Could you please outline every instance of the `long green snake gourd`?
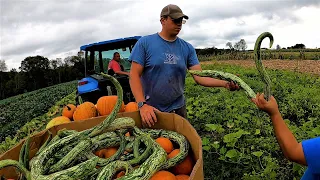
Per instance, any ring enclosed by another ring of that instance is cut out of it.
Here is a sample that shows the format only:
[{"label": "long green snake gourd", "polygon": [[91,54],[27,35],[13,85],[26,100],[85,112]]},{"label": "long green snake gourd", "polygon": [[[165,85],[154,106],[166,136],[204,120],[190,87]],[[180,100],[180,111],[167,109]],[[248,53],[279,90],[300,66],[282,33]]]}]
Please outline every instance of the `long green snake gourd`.
[{"label": "long green snake gourd", "polygon": [[[257,39],[254,48],[254,59],[256,67],[259,73],[261,79],[264,83],[265,85],[264,90],[264,94],[266,99],[269,100],[269,99],[271,95],[271,82],[269,77],[263,65],[261,60],[260,47],[262,42],[264,38],[268,37],[270,40],[270,47],[271,49],[274,40],[272,34],[269,32],[263,32]],[[232,81],[237,83],[241,88],[245,90],[245,92],[249,98],[254,98],[256,97],[256,93],[251,89],[249,85],[245,83],[242,79],[235,75],[227,72],[218,71],[214,70],[201,70],[203,71],[195,70],[188,70],[190,74],[195,75],[203,77],[210,77],[228,81]]]}]

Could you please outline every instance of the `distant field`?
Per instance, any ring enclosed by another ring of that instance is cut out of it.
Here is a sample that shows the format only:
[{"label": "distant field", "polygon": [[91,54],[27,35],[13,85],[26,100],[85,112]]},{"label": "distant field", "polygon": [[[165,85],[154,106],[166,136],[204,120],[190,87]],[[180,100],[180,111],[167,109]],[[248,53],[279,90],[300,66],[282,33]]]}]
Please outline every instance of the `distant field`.
[{"label": "distant field", "polygon": [[[278,59],[281,60],[320,60],[320,50],[316,49],[312,50],[279,50],[281,51],[273,50],[261,50],[261,59],[264,60]],[[200,61],[215,60],[250,60],[254,58],[254,54],[253,51],[244,51],[246,52],[238,51],[234,51],[232,52],[224,53],[220,53],[208,55],[199,55],[199,57]]]},{"label": "distant field", "polygon": [[[266,68],[275,69],[288,70],[296,72],[308,73],[318,75],[320,75],[320,61],[312,60],[263,60],[262,62]],[[238,65],[244,67],[255,67],[255,64],[253,60],[225,60],[221,61],[204,61],[200,63],[203,64],[221,64]]]}]

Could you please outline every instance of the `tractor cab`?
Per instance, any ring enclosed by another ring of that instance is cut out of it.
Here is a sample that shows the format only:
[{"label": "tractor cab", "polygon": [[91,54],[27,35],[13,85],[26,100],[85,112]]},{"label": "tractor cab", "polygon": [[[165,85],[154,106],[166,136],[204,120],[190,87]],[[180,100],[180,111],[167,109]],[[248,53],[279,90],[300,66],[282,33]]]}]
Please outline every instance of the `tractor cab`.
[{"label": "tractor cab", "polygon": [[135,44],[142,36],[132,36],[134,37],[129,37],[105,41],[84,45],[80,47],[80,51],[77,55],[81,56],[84,61],[85,77],[78,82],[77,91],[77,97],[76,101],[78,104],[78,99],[80,96],[83,102],[88,101],[96,104],[98,99],[102,96],[116,95],[116,91],[114,86],[111,82],[99,75],[102,72],[112,75],[118,80],[121,85],[123,89],[123,99],[124,103],[135,101],[130,86],[129,81],[129,77],[126,75],[119,75],[108,69],[109,62],[113,59],[114,52],[118,52],[120,55],[120,59],[119,63],[123,71],[129,72],[131,67],[131,63],[128,59],[133,48]]}]

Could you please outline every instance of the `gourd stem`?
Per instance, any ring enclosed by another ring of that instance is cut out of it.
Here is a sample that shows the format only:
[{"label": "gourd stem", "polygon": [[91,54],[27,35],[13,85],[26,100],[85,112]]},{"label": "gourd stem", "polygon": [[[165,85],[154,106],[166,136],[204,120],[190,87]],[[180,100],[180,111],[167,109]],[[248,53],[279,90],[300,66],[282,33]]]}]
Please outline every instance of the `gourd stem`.
[{"label": "gourd stem", "polygon": [[9,159],[5,160],[0,161],[0,169],[10,166],[14,166],[15,167],[25,176],[27,180],[31,180],[30,176],[30,172],[24,167],[22,163],[20,163],[17,161]]}]

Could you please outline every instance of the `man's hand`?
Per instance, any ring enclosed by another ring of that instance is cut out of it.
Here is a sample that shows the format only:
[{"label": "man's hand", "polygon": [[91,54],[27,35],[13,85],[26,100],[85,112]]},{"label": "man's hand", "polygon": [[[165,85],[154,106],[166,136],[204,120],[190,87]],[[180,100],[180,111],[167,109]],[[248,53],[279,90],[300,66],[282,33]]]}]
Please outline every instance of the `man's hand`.
[{"label": "man's hand", "polygon": [[271,116],[275,115],[279,113],[278,105],[274,97],[272,95],[269,100],[270,101],[266,101],[264,98],[264,93],[260,94],[261,93],[257,93],[256,98],[252,98],[252,101],[256,104],[258,108],[264,111],[270,115]]},{"label": "man's hand", "polygon": [[154,125],[157,121],[156,114],[155,116],[155,111],[159,111],[159,110],[147,104],[144,104],[140,109],[140,113],[142,120],[142,124],[144,127],[147,126],[151,127],[154,126]]},{"label": "man's hand", "polygon": [[232,81],[231,82],[227,82],[225,86],[225,88],[231,91],[240,90],[240,88],[238,84]]}]

